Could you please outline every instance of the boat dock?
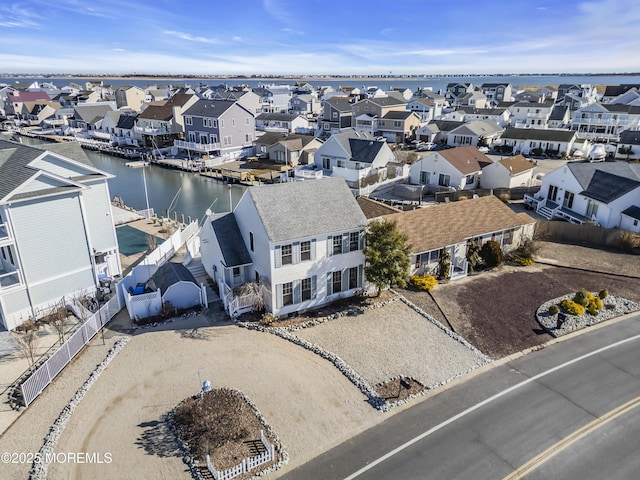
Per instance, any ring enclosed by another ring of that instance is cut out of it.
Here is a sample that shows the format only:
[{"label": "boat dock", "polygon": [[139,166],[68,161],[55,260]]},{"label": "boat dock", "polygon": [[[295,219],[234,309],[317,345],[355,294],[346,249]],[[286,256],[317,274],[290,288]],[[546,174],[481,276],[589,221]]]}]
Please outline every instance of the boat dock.
[{"label": "boat dock", "polygon": [[145,167],[149,165],[149,162],[143,160],[139,160],[137,161],[127,162],[125,165],[128,167],[134,168],[138,168]]},{"label": "boat dock", "polygon": [[281,175],[289,169],[287,166],[270,162],[261,162],[254,159],[248,160],[239,160],[210,167],[200,173],[201,175],[220,180],[227,183],[239,183],[250,186],[262,183],[276,183],[280,181]]}]

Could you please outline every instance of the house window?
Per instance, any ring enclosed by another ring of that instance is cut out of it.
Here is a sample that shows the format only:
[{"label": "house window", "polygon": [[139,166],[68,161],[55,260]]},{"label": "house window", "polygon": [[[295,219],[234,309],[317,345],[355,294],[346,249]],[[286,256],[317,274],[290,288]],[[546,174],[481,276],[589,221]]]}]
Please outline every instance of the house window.
[{"label": "house window", "polygon": [[311,300],[312,298],[312,279],[310,278],[306,278],[301,280],[301,299],[302,301]]},{"label": "house window", "polygon": [[420,174],[420,183],[423,185],[428,185],[430,181],[430,172],[426,171],[421,171]]},{"label": "house window", "polygon": [[290,282],[288,283],[284,283],[282,286],[282,305],[284,306],[293,304],[293,284],[294,283]]},{"label": "house window", "polygon": [[327,170],[331,169],[331,159],[329,158],[323,157],[322,159],[322,163],[323,169]]},{"label": "house window", "polygon": [[475,183],[475,174],[471,174],[466,176],[466,182],[467,184],[471,184]]},{"label": "house window", "polygon": [[450,175],[440,174],[439,177],[438,185],[443,186],[450,186]]},{"label": "house window", "polygon": [[598,208],[598,203],[597,203],[592,200],[588,200],[588,203],[586,212],[586,216],[590,218],[590,219],[596,216],[597,216]]},{"label": "house window", "polygon": [[311,260],[311,242],[309,241],[305,241],[300,243],[300,255],[301,261],[307,260]]},{"label": "house window", "polygon": [[212,126],[213,128],[217,128],[218,127],[218,123],[217,119],[212,119]]},{"label": "house window", "polygon": [[402,122],[400,121],[394,121],[394,127],[397,128],[401,128],[402,126]]},{"label": "house window", "polygon": [[282,265],[288,264],[292,264],[293,257],[292,256],[292,245],[290,244],[288,245],[283,245],[281,249],[281,261]]},{"label": "house window", "polygon": [[338,293],[342,291],[342,273],[341,271],[331,272],[332,278],[332,284],[331,282],[332,288],[332,294]]},{"label": "house window", "polygon": [[563,203],[563,207],[570,209],[572,208],[572,206],[574,198],[574,194],[571,192],[565,190],[564,195]]},{"label": "house window", "polygon": [[343,168],[345,168],[345,160],[341,159],[338,159],[337,162],[337,166]]},{"label": "house window", "polygon": [[349,235],[349,251],[355,251],[359,250],[359,232],[351,232]]},{"label": "house window", "polygon": [[240,276],[240,267],[233,267],[233,277],[236,278]]},{"label": "house window", "polygon": [[232,120],[232,127],[235,127],[236,125],[236,121],[234,117]]},{"label": "house window", "polygon": [[332,111],[332,117],[333,119],[337,119],[338,117],[338,113],[334,111],[333,113]]},{"label": "house window", "polygon": [[547,198],[547,199],[555,202],[558,191],[558,187],[554,185],[549,185],[549,188]]},{"label": "house window", "polygon": [[223,139],[223,144],[226,146],[230,146],[232,143],[232,136],[228,135],[230,136],[224,136]]},{"label": "house window", "polygon": [[185,117],[185,121],[186,125],[190,125],[189,126],[193,125],[192,117]]},{"label": "house window", "polygon": [[358,287],[358,267],[353,267],[348,269],[348,287],[350,290]]},{"label": "house window", "polygon": [[250,249],[253,253],[254,249],[254,236],[252,232],[249,232],[249,237]]},{"label": "house window", "polygon": [[511,245],[511,244],[513,241],[513,230],[508,230],[503,233],[503,245]]},{"label": "house window", "polygon": [[250,125],[250,119],[249,117],[245,117],[245,125],[248,126]]},{"label": "house window", "polygon": [[245,133],[245,143],[249,143],[252,142],[252,135],[251,133],[247,133],[246,135]]},{"label": "house window", "polygon": [[333,236],[333,242],[332,240],[333,247],[332,251],[334,255],[343,253],[342,252],[342,237],[343,236],[339,235],[337,236]]},{"label": "house window", "polygon": [[219,121],[220,128],[224,128],[224,121],[225,120],[221,119]]}]

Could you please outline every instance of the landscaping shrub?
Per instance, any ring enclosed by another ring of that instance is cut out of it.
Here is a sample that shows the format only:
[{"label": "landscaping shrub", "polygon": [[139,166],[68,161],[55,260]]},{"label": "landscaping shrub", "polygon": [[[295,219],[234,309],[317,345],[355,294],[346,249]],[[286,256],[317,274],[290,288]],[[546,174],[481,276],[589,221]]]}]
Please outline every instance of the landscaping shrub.
[{"label": "landscaping shrub", "polygon": [[554,304],[550,306],[548,310],[549,315],[557,315],[559,312],[559,306]]},{"label": "landscaping shrub", "polygon": [[592,307],[596,309],[597,310],[602,310],[604,307],[603,301],[598,297],[594,296],[589,302],[589,303],[586,308],[590,308]]},{"label": "landscaping shrub", "polygon": [[608,291],[605,289],[604,289],[599,292],[598,297],[602,300],[604,300],[608,295]]},{"label": "landscaping shrub", "polygon": [[419,290],[427,291],[431,291],[438,283],[437,279],[431,275],[413,275],[410,279],[410,284]]},{"label": "landscaping shrub", "polygon": [[595,316],[597,316],[599,312],[599,310],[592,304],[590,304],[587,309],[587,311],[590,315]]},{"label": "landscaping shrub", "polygon": [[533,258],[519,256],[515,258],[515,262],[523,266],[529,266],[534,264],[535,263],[533,259]]},{"label": "landscaping shrub", "polygon": [[584,289],[580,289],[574,296],[573,301],[578,304],[583,305],[581,306],[587,307],[591,301],[594,297],[591,293]]},{"label": "landscaping shrub", "polygon": [[259,319],[259,324],[267,327],[271,326],[274,322],[278,320],[278,317],[273,314],[274,313],[269,312],[265,312],[261,317],[260,321]]},{"label": "landscaping shrub", "polygon": [[437,267],[437,275],[438,279],[443,280],[448,280],[450,276],[451,259],[451,255],[448,249],[442,249],[440,255]]},{"label": "landscaping shrub", "polygon": [[500,246],[496,241],[490,240],[483,245],[481,249],[480,254],[485,264],[490,268],[496,267],[500,265],[504,260],[504,256],[502,250]]},{"label": "landscaping shrub", "polygon": [[477,243],[473,242],[469,245],[466,257],[468,264],[469,272],[476,272],[477,267],[481,260],[480,253],[481,247]]},{"label": "landscaping shrub", "polygon": [[568,299],[561,300],[560,306],[566,313],[577,316],[582,316],[585,312],[585,308],[583,305],[579,304],[572,300]]},{"label": "landscaping shrub", "polygon": [[640,249],[640,235],[632,232],[624,231],[619,234],[617,239],[618,245],[620,249],[626,252],[633,253],[638,249]]}]

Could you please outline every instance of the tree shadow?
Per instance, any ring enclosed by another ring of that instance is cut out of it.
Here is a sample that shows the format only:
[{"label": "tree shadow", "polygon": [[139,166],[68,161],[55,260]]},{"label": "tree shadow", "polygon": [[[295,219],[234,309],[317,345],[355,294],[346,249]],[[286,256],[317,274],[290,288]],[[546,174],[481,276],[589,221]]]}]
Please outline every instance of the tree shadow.
[{"label": "tree shadow", "polygon": [[134,443],[139,447],[144,449],[147,454],[162,457],[181,457],[182,453],[173,430],[169,428],[169,425],[165,417],[160,420],[155,420],[138,424],[141,429],[144,429],[142,433]]}]

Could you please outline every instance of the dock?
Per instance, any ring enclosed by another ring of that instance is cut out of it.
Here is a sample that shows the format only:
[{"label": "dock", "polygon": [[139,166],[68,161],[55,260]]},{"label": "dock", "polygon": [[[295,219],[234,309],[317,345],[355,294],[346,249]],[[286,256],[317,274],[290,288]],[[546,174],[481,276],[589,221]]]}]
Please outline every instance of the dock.
[{"label": "dock", "polygon": [[287,166],[273,162],[258,161],[254,159],[249,160],[240,160],[226,163],[207,168],[206,170],[201,172],[201,175],[216,179],[228,183],[238,183],[250,186],[263,183],[279,183],[282,174],[290,169]]},{"label": "dock", "polygon": [[137,161],[133,161],[125,163],[126,166],[132,168],[138,168],[145,167],[149,165],[149,162],[143,160],[139,160]]}]

